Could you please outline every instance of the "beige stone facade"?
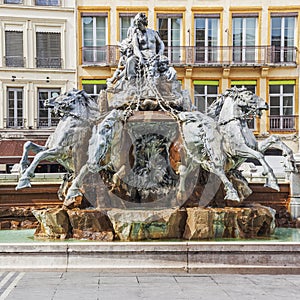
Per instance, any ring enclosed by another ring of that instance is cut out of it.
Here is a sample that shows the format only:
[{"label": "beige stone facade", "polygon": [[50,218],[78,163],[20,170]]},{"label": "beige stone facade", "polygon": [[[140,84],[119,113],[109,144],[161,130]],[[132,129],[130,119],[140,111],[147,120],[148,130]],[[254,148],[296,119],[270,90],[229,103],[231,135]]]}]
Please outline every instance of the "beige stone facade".
[{"label": "beige stone facade", "polygon": [[[133,15],[141,11],[147,13],[149,26],[159,31],[167,47],[166,53],[176,70],[184,88],[189,90],[192,98],[199,109],[204,110],[217,93],[221,93],[227,88],[233,86],[245,86],[252,89],[269,103],[270,109],[262,118],[252,123],[253,128],[258,137],[265,137],[271,134],[279,134],[297,153],[299,148],[298,142],[299,114],[299,23],[300,8],[299,1],[295,0],[289,1],[288,5],[279,0],[261,1],[255,2],[248,0],[242,2],[233,0],[200,1],[194,0],[170,1],[166,0],[154,1],[143,1],[139,0],[131,1],[104,1],[95,5],[95,1],[78,0],[78,84],[84,87],[96,85],[100,88],[105,83],[105,79],[111,76],[116,67],[116,59],[118,55],[117,42],[121,40]],[[87,41],[87,27],[97,19],[103,18],[105,38],[101,43]],[[97,58],[91,51],[101,51],[103,56]]]}]

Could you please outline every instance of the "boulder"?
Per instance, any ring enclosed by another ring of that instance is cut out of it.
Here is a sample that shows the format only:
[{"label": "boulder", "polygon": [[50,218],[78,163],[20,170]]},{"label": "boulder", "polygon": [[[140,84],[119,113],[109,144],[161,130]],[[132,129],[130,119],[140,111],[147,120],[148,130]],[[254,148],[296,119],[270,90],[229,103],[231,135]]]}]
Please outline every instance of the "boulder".
[{"label": "boulder", "polygon": [[255,206],[251,207],[244,207],[206,208],[197,207],[193,208],[187,208],[187,219],[183,238],[188,240],[195,239],[199,240],[204,239],[233,238],[251,238],[268,237],[274,232],[275,226],[275,211],[269,207],[259,206]]},{"label": "boulder", "polygon": [[39,238],[59,239],[63,239],[71,237],[71,228],[68,215],[66,210],[61,208],[51,208],[49,209],[35,210],[31,211],[38,221],[39,225],[34,235]]},{"label": "boulder", "polygon": [[114,233],[112,224],[109,219],[107,215],[106,211],[102,211],[97,209],[90,210],[84,209],[86,210],[73,209],[75,210],[69,210],[67,211],[72,229],[73,233],[73,238],[78,239],[98,240],[105,241],[112,241],[114,237]]},{"label": "boulder", "polygon": [[182,238],[186,219],[186,210],[177,208],[175,209],[151,210],[132,210],[112,209],[107,212],[110,219],[113,225],[114,230],[118,239],[122,241],[135,241],[151,239],[177,239]]}]

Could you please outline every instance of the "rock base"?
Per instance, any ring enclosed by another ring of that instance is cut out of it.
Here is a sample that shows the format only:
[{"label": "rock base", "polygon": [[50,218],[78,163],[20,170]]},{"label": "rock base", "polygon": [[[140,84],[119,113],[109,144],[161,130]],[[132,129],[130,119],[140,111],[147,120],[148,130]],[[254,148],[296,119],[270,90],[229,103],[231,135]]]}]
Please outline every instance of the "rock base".
[{"label": "rock base", "polygon": [[243,208],[233,208],[229,207],[221,208],[208,208],[204,209],[200,208],[187,208],[187,219],[183,238],[189,240],[213,239],[224,238],[251,238],[268,237],[274,232],[275,226],[275,212],[272,208],[261,206],[253,206],[255,207]]},{"label": "rock base", "polygon": [[274,232],[275,226],[275,211],[269,207],[259,206],[239,208],[199,208],[201,207],[182,209],[176,208],[172,209],[152,210],[136,210],[114,209],[109,210],[91,209],[82,210],[78,209],[68,210],[60,208],[54,208],[32,211],[39,222],[39,226],[36,231],[35,238],[60,239],[70,238],[105,241],[111,241],[116,240],[127,241],[179,239],[192,240],[205,240],[223,238],[253,238],[268,237]]}]

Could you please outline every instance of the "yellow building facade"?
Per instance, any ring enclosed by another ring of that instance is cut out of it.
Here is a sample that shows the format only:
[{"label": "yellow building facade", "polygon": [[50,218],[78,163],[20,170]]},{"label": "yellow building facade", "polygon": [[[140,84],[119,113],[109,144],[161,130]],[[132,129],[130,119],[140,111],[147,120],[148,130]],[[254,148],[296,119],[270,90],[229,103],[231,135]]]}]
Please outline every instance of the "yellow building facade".
[{"label": "yellow building facade", "polygon": [[142,11],[148,15],[148,26],[158,31],[166,46],[165,53],[177,71],[177,77],[182,83],[183,88],[189,90],[192,100],[199,110],[204,112],[217,95],[232,86],[244,86],[252,90],[268,102],[270,109],[263,117],[249,123],[259,139],[272,134],[280,134],[282,138],[295,152],[299,151],[298,129],[299,123],[299,29],[300,3],[296,0],[291,0],[287,5],[278,0],[260,1],[215,0],[211,1],[184,0],[174,1],[163,0],[157,1],[138,0],[132,1],[105,1],[77,0],[78,38],[77,44],[78,54],[78,85],[84,88],[91,94],[96,94],[105,86],[107,78],[111,77],[116,68],[119,55],[117,43],[124,38],[135,14]]}]

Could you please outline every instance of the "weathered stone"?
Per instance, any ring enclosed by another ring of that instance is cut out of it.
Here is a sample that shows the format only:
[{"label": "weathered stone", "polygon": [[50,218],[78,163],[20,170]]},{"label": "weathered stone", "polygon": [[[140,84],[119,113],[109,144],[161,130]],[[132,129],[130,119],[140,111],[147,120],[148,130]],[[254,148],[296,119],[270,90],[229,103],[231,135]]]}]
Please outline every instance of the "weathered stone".
[{"label": "weathered stone", "polygon": [[51,208],[49,209],[37,210],[33,210],[34,215],[39,222],[39,225],[35,233],[35,237],[48,238],[55,238],[64,239],[70,237],[71,228],[67,212],[61,208]]},{"label": "weathered stone", "polygon": [[11,221],[11,229],[17,229],[19,227],[20,223],[19,221]]},{"label": "weathered stone", "polygon": [[117,237],[122,241],[133,241],[149,239],[165,239],[182,238],[186,219],[186,210],[176,209],[152,210],[131,210],[113,209],[107,212],[112,223]]},{"label": "weathered stone", "polygon": [[11,222],[9,221],[1,221],[0,224],[0,229],[10,229],[11,225]]},{"label": "weathered stone", "polygon": [[275,211],[269,207],[259,206],[253,206],[255,207],[234,208],[230,207],[220,208],[187,208],[187,220],[185,230],[183,237],[186,239],[200,239],[223,238],[253,238],[270,236],[274,231],[275,225],[274,221],[275,217]]},{"label": "weathered stone", "polygon": [[20,228],[25,229],[32,229],[37,228],[38,224],[38,222],[34,222],[29,220],[25,220],[21,222],[20,227]]},{"label": "weathered stone", "polygon": [[73,232],[73,238],[80,239],[98,240],[107,241],[112,241],[114,237],[114,233],[112,224],[107,216],[106,211],[96,210],[83,210],[75,209],[73,210],[69,210],[67,211],[72,228]]},{"label": "weathered stone", "polygon": [[208,239],[213,237],[213,228],[214,212],[208,209],[198,208],[187,208],[187,219],[185,229],[183,236],[184,239]]}]

